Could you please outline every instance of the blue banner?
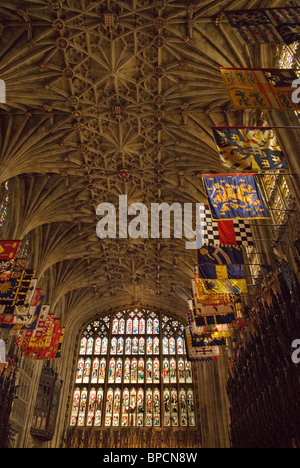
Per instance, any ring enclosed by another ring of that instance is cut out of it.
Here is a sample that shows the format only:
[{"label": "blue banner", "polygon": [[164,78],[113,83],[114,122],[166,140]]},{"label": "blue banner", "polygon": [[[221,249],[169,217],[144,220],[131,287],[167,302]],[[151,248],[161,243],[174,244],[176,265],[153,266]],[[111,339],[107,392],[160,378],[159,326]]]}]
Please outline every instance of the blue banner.
[{"label": "blue banner", "polygon": [[231,246],[221,246],[223,247],[215,246],[205,246],[197,251],[198,265],[212,264],[217,265],[243,265],[244,263],[243,251],[241,247]]},{"label": "blue banner", "polygon": [[283,152],[278,142],[275,134],[272,128],[251,127],[243,128],[215,127],[213,131],[222,164],[227,167],[242,171],[255,172],[288,169]]},{"label": "blue banner", "polygon": [[212,217],[215,220],[242,219],[267,219],[271,217],[266,205],[254,174],[247,175],[242,174],[227,175],[204,175],[203,179],[207,194]]},{"label": "blue banner", "polygon": [[219,266],[210,264],[204,265],[198,265],[198,272],[199,278],[206,279],[228,280],[229,279],[245,279],[245,271],[243,265],[223,265]]}]

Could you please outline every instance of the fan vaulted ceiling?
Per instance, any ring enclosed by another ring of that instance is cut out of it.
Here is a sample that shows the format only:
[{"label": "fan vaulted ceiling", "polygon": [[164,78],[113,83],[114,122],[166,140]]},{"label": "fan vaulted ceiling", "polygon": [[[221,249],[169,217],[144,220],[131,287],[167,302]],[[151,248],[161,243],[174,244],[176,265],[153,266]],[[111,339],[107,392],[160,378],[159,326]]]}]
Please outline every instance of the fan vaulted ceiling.
[{"label": "fan vaulted ceiling", "polygon": [[1,236],[7,238],[20,238],[28,242],[28,266],[35,269],[48,301],[67,321],[77,314],[90,314],[114,307],[137,305],[165,308],[184,317],[195,253],[185,249],[185,240],[137,239],[114,239],[100,240],[96,235],[96,208],[99,203],[108,202],[118,206],[118,195],[128,195],[128,203],[183,202],[194,203],[204,201],[201,173],[222,171],[210,126],[254,123],[255,115],[234,111],[223,83],[219,67],[270,66],[275,64],[275,46],[243,47],[222,14],[225,9],[285,6],[295,4],[287,1],[235,0],[201,1],[133,0],[122,1],[100,0],[0,0],[0,76],[7,84],[7,104],[0,104],[0,183],[9,180],[11,210]]}]

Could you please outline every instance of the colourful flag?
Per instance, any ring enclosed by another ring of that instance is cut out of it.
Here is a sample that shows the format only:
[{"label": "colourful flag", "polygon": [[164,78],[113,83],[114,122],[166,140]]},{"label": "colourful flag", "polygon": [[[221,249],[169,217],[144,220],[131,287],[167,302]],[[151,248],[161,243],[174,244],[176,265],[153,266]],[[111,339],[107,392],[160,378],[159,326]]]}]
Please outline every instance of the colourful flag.
[{"label": "colourful flag", "polygon": [[2,314],[4,315],[0,315],[0,328],[7,329],[12,329],[14,325],[14,316],[11,314]]},{"label": "colourful flag", "polygon": [[31,305],[33,299],[35,299],[35,293],[38,280],[36,279],[32,279],[29,284],[29,286],[26,292],[25,298],[24,299],[24,303],[21,305],[16,305],[14,308],[14,314],[19,316],[22,315],[28,315]]},{"label": "colourful flag", "polygon": [[34,330],[27,330],[18,332],[20,334],[16,336],[18,341],[17,342],[16,344],[17,346],[19,342],[19,346],[24,353],[25,349],[29,346],[29,343],[34,332]]},{"label": "colourful flag", "polygon": [[226,344],[226,340],[223,336],[223,338],[216,337],[211,334],[203,335],[204,336],[193,335],[190,331],[191,347],[194,348],[200,348],[212,346],[225,346]]},{"label": "colourful flag", "polygon": [[[200,325],[193,319],[190,313],[187,315],[191,333],[192,336],[205,337],[205,335],[209,335],[218,338],[229,337],[231,333],[231,323],[235,320],[233,315],[233,318],[229,319],[225,322],[226,317],[222,316],[223,323],[219,323],[217,316],[209,317],[206,316],[202,317],[204,323]],[[214,321],[208,321],[213,317]]]},{"label": "colourful flag", "polygon": [[245,279],[245,271],[243,265],[218,265],[206,264],[204,265],[198,265],[198,274],[199,278],[206,279],[228,280],[229,279]]},{"label": "colourful flag", "polygon": [[62,343],[65,330],[63,327],[60,327],[60,320],[56,318],[55,322],[55,326],[51,336],[50,335],[47,343],[45,347],[40,350],[36,356],[37,359],[54,359],[56,358]]},{"label": "colourful flag", "polygon": [[[291,8],[287,9],[288,12],[286,16],[284,9],[279,9],[275,12],[270,11],[269,14],[270,17],[273,17],[274,24],[277,25],[276,28],[282,39],[285,44],[289,45],[295,42],[299,41],[300,37],[300,11],[299,7],[295,8],[296,9]],[[289,15],[289,18],[284,17]]]},{"label": "colourful flag", "polygon": [[278,142],[275,134],[273,128],[259,127],[252,128],[248,127],[233,128],[229,127],[213,127],[213,133],[217,146],[221,161],[227,168],[234,168],[238,170],[256,172],[270,170],[288,169],[283,152]]},{"label": "colourful flag", "polygon": [[0,260],[0,281],[4,281],[9,280],[12,266],[12,262],[10,261]]},{"label": "colourful flag", "polygon": [[223,315],[234,314],[235,312],[235,305],[232,303],[224,305],[210,305],[199,303],[196,297],[192,300],[194,305],[193,311],[190,311],[193,315],[194,320],[198,317],[214,315]]},{"label": "colourful flag", "polygon": [[13,330],[35,330],[38,322],[43,305],[44,300],[44,296],[40,295],[38,297],[38,301],[37,306],[34,307],[34,313],[30,314],[27,316],[13,316],[14,321],[13,324]]},{"label": "colourful flag", "polygon": [[[49,325],[53,324],[52,323],[52,318],[49,314],[50,306],[48,305],[44,305],[41,309],[36,327],[33,334],[29,344],[29,347],[39,347],[43,345],[43,341],[47,335],[49,329]],[[49,316],[50,318],[50,324],[49,321]]]},{"label": "colourful flag", "polygon": [[197,347],[193,346],[192,339],[189,327],[186,327],[185,332],[186,344],[187,356],[190,361],[200,361],[213,360],[217,360],[220,355],[220,348],[217,346],[211,346]]},{"label": "colourful flag", "polygon": [[245,279],[229,279],[225,280],[211,279],[205,279],[199,278],[199,274],[197,272],[195,276],[196,276],[199,281],[198,287],[202,289],[202,295],[223,295],[227,294],[232,296],[233,295],[239,295],[248,293],[247,283]]},{"label": "colourful flag", "polygon": [[198,265],[204,265],[208,264],[217,265],[244,265],[244,259],[243,252],[242,248],[235,246],[221,246],[223,247],[215,246],[206,246],[197,250]]},{"label": "colourful flag", "polygon": [[0,281],[0,305],[4,305],[8,304],[8,301],[13,300],[15,299],[17,286],[18,286],[18,278],[14,279],[10,278],[9,280]]},{"label": "colourful flag", "polygon": [[18,270],[12,269],[10,276],[8,280],[0,280],[0,304],[10,305],[14,305],[16,304],[20,305],[24,303],[31,282],[33,278],[33,270],[25,270],[27,269]]},{"label": "colourful flag", "polygon": [[40,289],[35,289],[31,302],[28,314],[32,316],[36,315],[36,309],[39,304],[40,296],[41,298],[42,290]]},{"label": "colourful flag", "polygon": [[249,220],[235,220],[217,221],[212,219],[211,212],[208,206],[200,205],[199,209],[200,213],[200,225],[197,230],[202,237],[203,245],[226,246],[232,245],[235,246],[244,246],[242,247],[254,246],[254,241],[252,229]]},{"label": "colourful flag", "polygon": [[214,315],[220,316],[221,315],[226,315],[235,314],[235,306],[232,302],[232,304],[222,304],[215,306],[214,305],[200,304],[198,301],[196,304],[196,310],[194,313],[195,320],[200,317]]},{"label": "colourful flag", "polygon": [[245,174],[222,174],[218,175],[203,175],[203,179],[207,194],[213,220],[244,219],[269,219],[270,215],[264,200],[260,189],[254,174],[245,175]]},{"label": "colourful flag", "polygon": [[196,275],[192,281],[192,286],[194,293],[195,291],[195,296],[200,303],[208,305],[213,305],[230,304],[236,300],[235,298],[238,297],[228,293],[228,292],[223,294],[217,293],[212,293],[212,290],[208,293],[204,290],[203,285],[199,277],[198,279]]},{"label": "colourful flag", "polygon": [[238,32],[240,36],[246,44],[257,44],[277,42],[284,42],[288,45],[300,39],[300,7],[287,7],[283,8],[235,10],[226,11],[225,13],[232,27]]},{"label": "colourful flag", "polygon": [[0,240],[0,260],[9,261],[13,260],[16,256],[21,243],[21,241],[17,240]]},{"label": "colourful flag", "polygon": [[198,326],[196,322],[194,322],[196,321],[190,322],[190,325],[191,335],[204,338],[207,334],[214,338],[227,338],[231,337],[231,325],[229,324],[209,324]]},{"label": "colourful flag", "polygon": [[197,251],[198,265],[195,269],[195,273],[199,279],[214,279],[222,281],[232,280],[245,279],[246,277],[244,267],[244,261],[243,252],[241,248],[233,246],[232,247],[228,247],[206,246],[208,247],[203,247]]},{"label": "colourful flag", "polygon": [[11,278],[20,278],[25,268],[25,266],[26,260],[23,258],[17,258],[13,260],[13,263],[11,271]]},{"label": "colourful flag", "polygon": [[226,345],[226,341],[225,337],[220,337],[212,333],[200,335],[194,335],[191,331],[190,326],[188,326],[191,340],[192,347],[196,347],[217,346],[222,346]]},{"label": "colourful flag", "polygon": [[33,270],[29,270],[27,269],[25,270],[24,270],[19,280],[18,285],[16,292],[16,297],[15,301],[13,305],[20,306],[26,305],[24,304],[27,299],[31,300],[31,298],[32,290],[35,289],[35,285],[33,281],[33,277],[34,273]]},{"label": "colourful flag", "polygon": [[259,69],[241,68],[237,69],[233,68],[221,68],[221,72],[226,86],[235,108],[239,110],[242,109],[273,109],[287,111],[299,110],[299,104],[293,102],[293,94],[295,90],[292,85],[294,80],[298,79],[296,71],[292,69]]},{"label": "colourful flag", "polygon": [[203,326],[220,324],[232,324],[235,320],[235,316],[234,312],[226,315],[215,315],[207,316],[197,317],[195,321],[197,326]]},{"label": "colourful flag", "polygon": [[54,358],[57,359],[61,357],[62,344],[64,339],[64,335],[66,331],[66,329],[64,328],[62,328],[62,331],[59,342],[57,349],[55,351],[55,356],[51,354],[49,358],[52,359]]}]

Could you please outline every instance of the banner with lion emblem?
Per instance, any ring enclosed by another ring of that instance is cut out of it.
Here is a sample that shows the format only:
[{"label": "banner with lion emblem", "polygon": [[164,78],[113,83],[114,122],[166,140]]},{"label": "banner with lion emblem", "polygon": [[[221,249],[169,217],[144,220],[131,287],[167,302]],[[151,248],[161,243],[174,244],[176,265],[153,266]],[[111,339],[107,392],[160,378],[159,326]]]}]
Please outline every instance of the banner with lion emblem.
[{"label": "banner with lion emblem", "polygon": [[218,175],[203,175],[204,184],[207,194],[212,217],[215,220],[238,219],[267,219],[271,218],[269,212],[254,174],[244,175],[246,174],[220,174]]}]

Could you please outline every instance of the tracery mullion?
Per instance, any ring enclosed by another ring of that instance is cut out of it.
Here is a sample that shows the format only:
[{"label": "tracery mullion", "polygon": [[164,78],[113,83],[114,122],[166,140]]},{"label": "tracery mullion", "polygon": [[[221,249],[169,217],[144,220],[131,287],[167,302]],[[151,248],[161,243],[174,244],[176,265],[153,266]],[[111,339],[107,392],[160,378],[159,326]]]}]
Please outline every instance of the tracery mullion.
[{"label": "tracery mullion", "polygon": [[[160,312],[154,312],[146,310],[129,310],[110,315],[107,319],[96,320],[88,326],[81,338],[81,344],[77,363],[81,357],[84,362],[80,382],[76,379],[73,395],[73,410],[75,390],[80,387],[80,396],[77,415],[77,422],[74,422],[74,414],[71,419],[71,426],[107,428],[112,427],[127,427],[132,425],[136,427],[188,427],[196,425],[191,421],[188,405],[188,389],[192,389],[194,405],[194,391],[192,383],[187,382],[186,367],[186,354],[184,350],[184,340],[181,344],[182,351],[178,352],[178,339],[182,338],[183,325],[177,320]],[[159,425],[157,419],[158,415],[155,411],[155,390],[159,392],[160,404]],[[127,358],[131,362],[129,379],[125,383],[125,362]],[[152,366],[151,383],[147,380],[147,359],[151,359]],[[102,360],[106,360],[105,377],[103,384],[100,378]],[[160,382],[155,381],[155,359],[160,363],[159,376]],[[184,388],[185,410],[183,415],[180,400],[180,390]],[[179,358],[183,364],[184,382],[180,382],[179,373]],[[124,411],[123,404],[126,389],[128,389],[128,411]],[[98,425],[99,419],[98,399],[102,395],[101,425]],[[150,416],[147,412],[147,397],[151,394],[151,424]],[[114,366],[113,379],[109,380],[111,359],[114,359]],[[132,379],[132,365],[135,358],[137,365],[135,379]],[[164,360],[168,360],[168,380],[164,375]],[[122,374],[117,377],[118,359],[122,364]],[[126,338],[131,339],[131,349],[127,353],[126,344]],[[134,412],[130,411],[131,396],[134,396]],[[118,410],[115,414],[117,390],[119,397],[119,405]],[[171,376],[171,363],[176,365],[175,375]],[[85,371],[87,359],[91,359],[89,372]],[[164,348],[163,337],[167,338],[168,348]],[[131,329],[127,328],[127,319],[131,319]],[[148,349],[148,341],[151,337],[152,349]],[[99,341],[96,349],[97,337],[101,338],[101,350]],[[106,337],[108,349],[103,345],[103,341]],[[156,338],[159,349],[155,349],[154,342]],[[148,321],[151,317],[151,329],[148,329]],[[133,342],[135,338],[137,348],[133,350]],[[107,411],[109,398],[111,398],[109,413]],[[84,336],[86,340],[86,346],[82,349]],[[120,325],[120,320],[124,320],[124,329]],[[168,390],[169,401],[164,401]],[[141,327],[141,319],[144,319],[144,327]],[[182,415],[186,419],[182,426]],[[171,348],[169,339],[174,340]],[[93,338],[92,347],[88,341]],[[138,365],[143,361],[143,369]],[[119,339],[124,340],[121,347]],[[142,399],[139,405],[139,395]],[[139,406],[143,409],[139,413]],[[87,394],[83,393],[86,388]],[[83,396],[87,397],[85,402]]]},{"label": "tracery mullion", "polygon": [[[112,333],[113,329],[112,326],[113,320],[113,316],[110,316],[110,320],[108,338],[108,348],[106,365],[105,378],[104,390],[103,397],[102,416],[102,420],[101,427],[104,428],[106,427],[106,411],[107,403],[108,389],[110,388],[110,384],[108,383],[109,375],[109,369],[111,357],[111,347]],[[114,405],[114,400],[113,403]]]}]

